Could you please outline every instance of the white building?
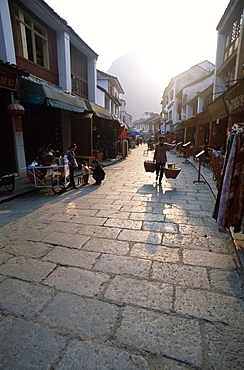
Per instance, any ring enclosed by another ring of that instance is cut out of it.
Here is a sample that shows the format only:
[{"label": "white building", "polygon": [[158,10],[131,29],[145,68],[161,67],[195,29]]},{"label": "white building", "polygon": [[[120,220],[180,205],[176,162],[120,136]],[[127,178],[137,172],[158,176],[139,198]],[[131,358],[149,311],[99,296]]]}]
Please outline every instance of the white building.
[{"label": "white building", "polygon": [[214,86],[214,100],[243,77],[244,51],[244,24],[243,20],[244,16],[244,4],[242,0],[231,0],[228,5],[225,12],[221,18],[217,27],[218,35],[217,41],[216,62]]},{"label": "white building", "polygon": [[142,118],[133,122],[133,127],[136,131],[141,132],[144,134],[144,139],[147,140],[152,139],[156,139],[156,135],[161,133],[161,117],[158,113],[150,112],[145,112]]},{"label": "white building", "polygon": [[97,69],[97,99],[96,103],[101,106],[109,110],[112,114],[117,116],[119,119],[120,113],[119,115],[121,104],[121,94],[124,94],[124,91],[117,77],[108,74]]},{"label": "white building", "polygon": [[132,119],[132,115],[127,112],[126,109],[126,101],[124,99],[120,99],[121,104],[120,109],[120,117],[119,117],[121,121],[125,123],[127,127],[130,127],[131,125]]},{"label": "white building", "polygon": [[208,61],[204,61],[192,67],[188,70],[172,78],[169,84],[164,91],[161,103],[162,105],[162,116],[165,126],[165,131],[170,131],[171,127],[180,120],[190,116],[193,111],[203,106],[203,102],[199,97],[199,102],[197,102],[197,106],[195,107],[188,103],[197,95],[213,83],[213,77],[214,65]]}]

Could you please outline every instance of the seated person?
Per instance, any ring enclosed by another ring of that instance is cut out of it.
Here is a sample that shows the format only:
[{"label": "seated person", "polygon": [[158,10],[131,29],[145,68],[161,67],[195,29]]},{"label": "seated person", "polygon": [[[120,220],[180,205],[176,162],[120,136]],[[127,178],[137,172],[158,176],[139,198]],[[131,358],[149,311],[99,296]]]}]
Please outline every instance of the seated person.
[{"label": "seated person", "polygon": [[213,150],[213,154],[216,156],[218,155],[219,166],[222,170],[223,166],[223,157],[225,154],[225,148],[223,147],[222,146],[220,150]]},{"label": "seated person", "polygon": [[94,167],[93,173],[93,177],[96,181],[96,183],[94,184],[100,185],[102,181],[103,179],[104,181],[105,175],[106,175],[104,171],[99,164],[100,163],[96,160],[93,160],[92,163]]}]

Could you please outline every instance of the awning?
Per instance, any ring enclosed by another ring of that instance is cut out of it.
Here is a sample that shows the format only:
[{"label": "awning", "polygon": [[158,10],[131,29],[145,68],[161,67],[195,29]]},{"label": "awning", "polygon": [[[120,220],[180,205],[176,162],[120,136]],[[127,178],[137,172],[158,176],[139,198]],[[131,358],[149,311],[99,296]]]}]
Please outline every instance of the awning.
[{"label": "awning", "polygon": [[222,95],[217,98],[208,106],[208,110],[212,121],[226,117],[228,115],[224,100]]},{"label": "awning", "polygon": [[195,117],[197,125],[203,125],[209,123],[211,121],[209,113],[207,109],[203,111],[202,112],[197,114]]},{"label": "awning", "polygon": [[35,82],[26,78],[21,77],[20,80],[21,100],[25,102],[36,104],[46,104],[52,107],[81,113],[87,110],[86,101],[82,99],[64,92],[60,90],[44,85],[45,84]]},{"label": "awning", "polygon": [[177,123],[171,127],[171,129],[173,132],[176,131],[184,130],[185,126],[181,123],[183,122],[178,122],[180,123]]},{"label": "awning", "polygon": [[102,118],[109,120],[113,120],[113,117],[111,113],[105,108],[96,104],[96,103],[88,101],[86,101],[86,106],[88,111],[89,110],[91,111],[99,117]]},{"label": "awning", "polygon": [[196,125],[196,121],[195,116],[191,116],[193,117],[190,117],[181,121],[184,126],[189,127],[195,127]]}]

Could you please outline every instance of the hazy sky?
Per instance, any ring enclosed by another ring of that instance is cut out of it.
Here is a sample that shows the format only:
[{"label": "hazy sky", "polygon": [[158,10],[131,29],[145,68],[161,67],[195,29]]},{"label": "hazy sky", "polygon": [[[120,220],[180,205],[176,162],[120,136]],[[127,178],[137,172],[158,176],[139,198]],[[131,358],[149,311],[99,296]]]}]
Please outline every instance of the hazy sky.
[{"label": "hazy sky", "polygon": [[138,53],[142,58],[146,67],[162,88],[165,88],[171,78],[196,64],[205,60],[215,63],[215,57],[217,38],[216,27],[230,0],[143,0],[44,0],[51,6],[99,56],[97,68],[106,72],[114,60],[129,53]]}]

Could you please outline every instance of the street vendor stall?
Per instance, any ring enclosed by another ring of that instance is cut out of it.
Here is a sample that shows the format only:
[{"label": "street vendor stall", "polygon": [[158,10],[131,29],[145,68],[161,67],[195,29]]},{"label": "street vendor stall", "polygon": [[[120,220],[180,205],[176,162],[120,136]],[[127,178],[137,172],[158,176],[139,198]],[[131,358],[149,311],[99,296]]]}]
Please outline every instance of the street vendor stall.
[{"label": "street vendor stall", "polygon": [[31,165],[27,167],[27,172],[29,180],[32,182],[36,190],[40,190],[42,188],[51,188],[55,193],[57,189],[61,189],[65,190],[68,186],[68,182],[67,178],[69,175],[69,169],[68,162],[65,163],[63,159],[61,164],[57,163],[49,166],[35,165]]}]

